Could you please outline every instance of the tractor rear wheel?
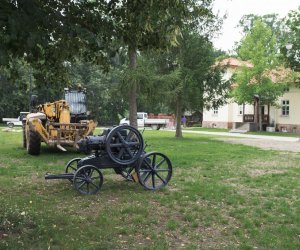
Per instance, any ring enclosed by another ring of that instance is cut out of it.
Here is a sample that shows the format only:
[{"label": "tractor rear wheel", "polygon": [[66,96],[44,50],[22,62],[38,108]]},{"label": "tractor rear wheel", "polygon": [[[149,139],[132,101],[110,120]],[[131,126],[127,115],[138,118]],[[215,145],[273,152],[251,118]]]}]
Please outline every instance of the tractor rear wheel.
[{"label": "tractor rear wheel", "polygon": [[26,143],[27,152],[32,155],[38,155],[40,154],[40,150],[41,142],[40,136],[37,132],[29,130],[27,134]]}]

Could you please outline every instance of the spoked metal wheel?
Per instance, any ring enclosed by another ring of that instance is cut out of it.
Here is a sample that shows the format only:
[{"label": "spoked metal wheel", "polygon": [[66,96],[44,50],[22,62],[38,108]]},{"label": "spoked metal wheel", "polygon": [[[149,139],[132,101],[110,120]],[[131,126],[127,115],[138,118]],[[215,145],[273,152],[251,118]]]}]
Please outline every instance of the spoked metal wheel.
[{"label": "spoked metal wheel", "polygon": [[129,165],[133,163],[139,159],[143,151],[144,142],[142,136],[138,130],[128,125],[121,125],[111,130],[106,139],[106,150],[111,160],[121,165]]},{"label": "spoked metal wheel", "polygon": [[75,172],[73,181],[75,189],[80,193],[84,195],[91,195],[97,193],[100,189],[103,183],[103,176],[100,170],[94,166],[90,165],[86,165],[81,167]]},{"label": "spoked metal wheel", "polygon": [[[83,158],[75,158],[71,160],[66,164],[65,169],[65,173],[75,173],[77,171],[78,167],[77,168],[78,162]],[[71,179],[68,180],[72,183],[73,183],[73,180]]]},{"label": "spoked metal wheel", "polygon": [[136,171],[140,184],[147,189],[152,190],[156,190],[162,188],[167,185],[171,178],[172,174],[172,166],[171,162],[168,157],[161,153],[156,152],[152,152],[144,155],[140,161],[139,165],[137,166]]}]

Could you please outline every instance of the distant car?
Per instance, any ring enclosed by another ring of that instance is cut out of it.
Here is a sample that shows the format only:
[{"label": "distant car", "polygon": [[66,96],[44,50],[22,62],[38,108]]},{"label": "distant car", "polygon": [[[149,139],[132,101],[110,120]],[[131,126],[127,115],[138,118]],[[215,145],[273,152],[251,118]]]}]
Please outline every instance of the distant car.
[{"label": "distant car", "polygon": [[[169,119],[155,119],[157,118],[152,119],[148,119],[148,117],[147,113],[141,112],[137,112],[137,121],[138,127],[150,127],[154,130],[158,130],[161,128],[165,128],[167,125],[169,121]],[[129,120],[128,118],[124,118],[120,120],[120,125],[124,124],[131,125],[129,124]]]},{"label": "distant car", "polygon": [[6,122],[9,128],[13,128],[15,126],[22,126],[22,121],[25,117],[26,119],[27,114],[29,114],[29,112],[20,112],[20,116],[17,118],[2,118],[3,122]]}]

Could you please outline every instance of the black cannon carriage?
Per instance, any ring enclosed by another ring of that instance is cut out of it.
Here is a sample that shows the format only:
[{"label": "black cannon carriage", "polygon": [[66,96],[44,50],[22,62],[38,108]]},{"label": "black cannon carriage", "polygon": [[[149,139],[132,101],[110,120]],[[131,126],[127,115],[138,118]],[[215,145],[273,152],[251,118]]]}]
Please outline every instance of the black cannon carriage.
[{"label": "black cannon carriage", "polygon": [[128,125],[123,125],[112,128],[105,129],[101,135],[97,136],[88,136],[78,142],[78,147],[80,151],[93,154],[83,158],[75,158],[69,161],[65,168],[65,173],[56,175],[52,174],[46,174],[44,179],[67,179],[74,184],[76,190],[85,195],[94,194],[99,191],[103,183],[103,175],[100,169],[113,168],[116,174],[120,175],[129,181],[139,182],[145,189],[152,190],[156,190],[162,188],[167,185],[171,178],[172,174],[172,166],[171,162],[167,156],[158,152],[145,153],[145,144],[141,133],[136,129]]}]

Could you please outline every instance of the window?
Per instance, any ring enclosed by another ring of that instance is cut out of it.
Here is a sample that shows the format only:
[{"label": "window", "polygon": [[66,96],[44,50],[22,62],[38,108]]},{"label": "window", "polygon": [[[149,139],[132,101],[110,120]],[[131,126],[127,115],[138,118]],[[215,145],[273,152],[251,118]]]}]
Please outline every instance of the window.
[{"label": "window", "polygon": [[238,108],[238,115],[243,115],[243,105],[239,105]]},{"label": "window", "polygon": [[143,114],[137,114],[137,119],[143,119]]},{"label": "window", "polygon": [[218,108],[213,108],[213,113],[214,115],[218,115]]},{"label": "window", "polygon": [[282,100],[282,115],[285,116],[289,116],[289,100]]}]

